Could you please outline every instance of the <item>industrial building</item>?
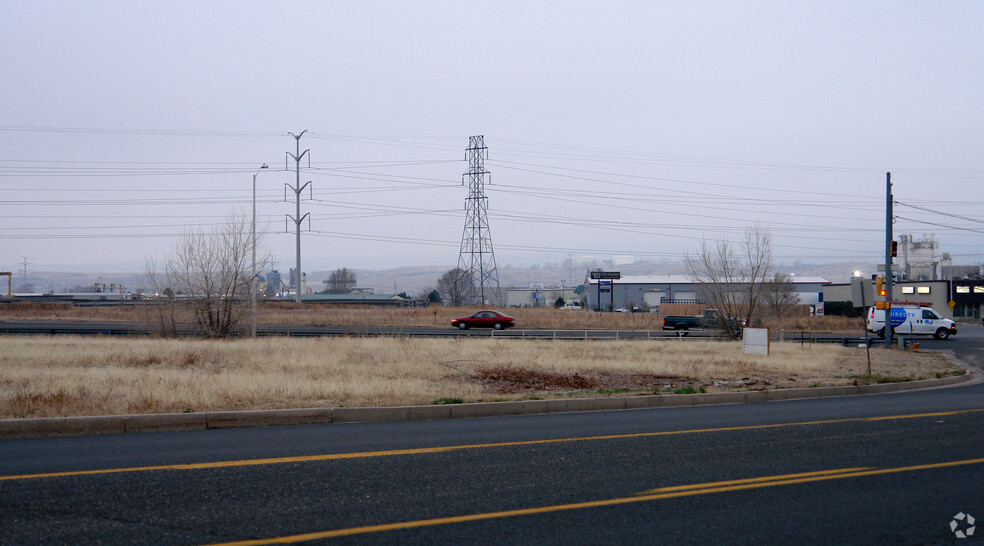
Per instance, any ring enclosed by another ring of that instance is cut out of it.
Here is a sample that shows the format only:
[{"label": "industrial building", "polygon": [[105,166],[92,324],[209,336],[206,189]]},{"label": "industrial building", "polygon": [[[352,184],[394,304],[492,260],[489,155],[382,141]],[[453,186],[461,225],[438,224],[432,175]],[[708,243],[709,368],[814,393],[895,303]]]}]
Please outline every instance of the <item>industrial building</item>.
[{"label": "industrial building", "polygon": [[[589,309],[598,310],[643,308],[658,311],[660,303],[699,303],[701,299],[699,286],[686,276],[627,276],[614,279],[586,279],[583,297]],[[823,301],[823,289],[831,282],[821,277],[795,277],[791,278],[792,291],[798,297],[798,304],[814,306]]]},{"label": "industrial building", "polygon": [[[935,309],[943,318],[968,318],[981,319],[984,303],[984,280],[903,280],[893,282],[891,300],[895,302],[914,303]],[[826,302],[850,302],[860,307],[860,302],[853,302],[851,298],[851,283],[839,283],[826,286],[824,290],[824,297]],[[870,284],[874,285],[873,279],[863,279]],[[884,302],[884,297],[876,299]],[[949,306],[952,300],[953,306]]]},{"label": "industrial building", "polygon": [[563,298],[567,303],[580,301],[580,294],[583,290],[583,286],[575,287],[553,287],[532,286],[524,288],[507,288],[506,293],[506,307],[552,307],[558,298]]}]

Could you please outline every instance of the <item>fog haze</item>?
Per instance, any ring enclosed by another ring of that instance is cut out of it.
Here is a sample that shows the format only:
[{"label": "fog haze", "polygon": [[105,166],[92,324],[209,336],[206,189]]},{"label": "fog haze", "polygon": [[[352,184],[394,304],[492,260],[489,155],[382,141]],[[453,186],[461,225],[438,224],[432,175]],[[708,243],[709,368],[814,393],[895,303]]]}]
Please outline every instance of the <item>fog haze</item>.
[{"label": "fog haze", "polygon": [[885,172],[893,173],[897,233],[935,234],[955,263],[980,264],[984,255],[984,166],[981,162],[984,4],[977,2],[827,2],[819,3],[521,2],[426,2],[62,2],[6,3],[0,26],[3,112],[0,127],[0,270],[77,268],[142,269],[145,258],[166,254],[185,230],[220,224],[232,210],[250,211],[252,177],[257,171],[257,209],[267,248],[285,271],[294,264],[293,195],[284,188],[296,178],[286,153],[295,151],[295,134],[307,129],[299,150],[310,150],[300,182],[312,181],[301,210],[312,215],[302,241],[304,270],[456,265],[461,241],[467,188],[461,184],[469,135],[486,136],[489,222],[498,264],[526,265],[592,257],[679,261],[705,239],[738,238],[752,224],[771,230],[779,262],[881,261],[884,252]]}]

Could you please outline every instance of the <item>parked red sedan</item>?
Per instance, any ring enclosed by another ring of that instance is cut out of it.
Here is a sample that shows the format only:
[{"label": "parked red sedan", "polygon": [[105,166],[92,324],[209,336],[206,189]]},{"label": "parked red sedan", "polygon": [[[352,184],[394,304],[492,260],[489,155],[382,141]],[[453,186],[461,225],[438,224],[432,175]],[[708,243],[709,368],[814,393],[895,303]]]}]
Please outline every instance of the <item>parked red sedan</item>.
[{"label": "parked red sedan", "polygon": [[452,326],[463,330],[472,327],[490,327],[499,330],[514,326],[514,318],[492,310],[482,310],[468,317],[458,318],[451,321]]}]

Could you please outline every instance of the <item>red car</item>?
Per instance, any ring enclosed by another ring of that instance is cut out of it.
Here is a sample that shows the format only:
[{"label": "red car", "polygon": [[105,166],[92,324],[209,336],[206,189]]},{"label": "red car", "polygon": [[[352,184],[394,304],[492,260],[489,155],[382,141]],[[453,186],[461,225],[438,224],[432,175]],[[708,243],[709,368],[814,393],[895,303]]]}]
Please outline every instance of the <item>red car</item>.
[{"label": "red car", "polygon": [[458,318],[451,321],[452,326],[463,330],[472,327],[490,327],[499,330],[514,326],[514,318],[492,310],[482,310],[468,317]]}]

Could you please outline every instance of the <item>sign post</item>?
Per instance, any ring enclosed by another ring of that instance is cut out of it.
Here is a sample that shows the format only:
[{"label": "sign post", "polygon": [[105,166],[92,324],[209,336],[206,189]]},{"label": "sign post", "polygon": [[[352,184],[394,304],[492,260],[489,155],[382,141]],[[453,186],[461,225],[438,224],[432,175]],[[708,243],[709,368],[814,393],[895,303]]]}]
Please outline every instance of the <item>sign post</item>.
[{"label": "sign post", "polygon": [[613,281],[621,278],[620,272],[602,271],[593,271],[589,273],[592,280],[598,280],[597,293],[597,306],[596,311],[601,311],[601,300],[602,284],[608,286],[607,292],[608,290],[610,292],[611,302],[611,307],[614,308],[614,288]]},{"label": "sign post", "polygon": [[[870,351],[868,333],[866,324],[868,311],[866,300],[874,300],[872,284],[860,277],[852,277],[852,301],[860,300],[862,311],[862,327],[865,337],[865,342],[867,362],[867,374],[871,377]],[[885,323],[890,324],[889,319]]]}]

